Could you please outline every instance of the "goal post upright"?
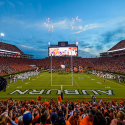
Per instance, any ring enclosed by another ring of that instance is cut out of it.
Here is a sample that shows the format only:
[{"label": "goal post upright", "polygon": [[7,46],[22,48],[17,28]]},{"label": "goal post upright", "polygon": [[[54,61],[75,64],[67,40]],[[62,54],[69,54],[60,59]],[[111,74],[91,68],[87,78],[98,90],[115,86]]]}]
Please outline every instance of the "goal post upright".
[{"label": "goal post upright", "polygon": [[52,53],[51,55],[51,87],[52,85]]},{"label": "goal post upright", "polygon": [[72,53],[72,49],[71,51],[71,67],[72,79],[72,87],[73,85],[73,62]]}]

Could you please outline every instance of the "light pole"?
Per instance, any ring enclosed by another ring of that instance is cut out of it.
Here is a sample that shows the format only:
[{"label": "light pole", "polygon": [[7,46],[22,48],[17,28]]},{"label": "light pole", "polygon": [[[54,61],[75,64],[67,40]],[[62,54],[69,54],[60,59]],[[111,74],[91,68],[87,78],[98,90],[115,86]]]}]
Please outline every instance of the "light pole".
[{"label": "light pole", "polygon": [[1,43],[2,41],[4,35],[5,34],[1,33]]}]

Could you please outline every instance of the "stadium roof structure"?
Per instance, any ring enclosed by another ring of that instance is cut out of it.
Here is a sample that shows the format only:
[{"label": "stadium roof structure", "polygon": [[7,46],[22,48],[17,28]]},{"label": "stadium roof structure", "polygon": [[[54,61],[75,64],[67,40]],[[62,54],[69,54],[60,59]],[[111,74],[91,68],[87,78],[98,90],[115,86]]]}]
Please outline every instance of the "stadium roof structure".
[{"label": "stadium roof structure", "polygon": [[110,49],[109,48],[108,52],[118,51],[125,50],[125,40],[123,40],[121,41],[114,46]]},{"label": "stadium roof structure", "polygon": [[5,51],[3,52],[8,52],[17,53],[24,54],[19,48],[14,45],[1,42],[0,43],[0,50]]},{"label": "stadium roof structure", "polygon": [[106,52],[100,53],[100,57],[105,57],[112,56],[125,55],[125,40],[123,40],[121,41],[114,46]]}]

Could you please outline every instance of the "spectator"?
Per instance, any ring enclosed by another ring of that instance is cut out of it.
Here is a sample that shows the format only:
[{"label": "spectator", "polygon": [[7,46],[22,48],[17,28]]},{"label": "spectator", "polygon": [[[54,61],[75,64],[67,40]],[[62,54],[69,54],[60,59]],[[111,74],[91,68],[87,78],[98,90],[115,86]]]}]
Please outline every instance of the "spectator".
[{"label": "spectator", "polygon": [[6,125],[7,121],[7,117],[4,115],[0,115],[0,125]]},{"label": "spectator", "polygon": [[121,111],[120,110],[117,114],[117,119],[114,119],[112,120],[110,125],[125,125],[125,121],[123,121],[125,117],[125,113]]},{"label": "spectator", "polygon": [[80,125],[93,125],[95,114],[95,110],[93,109],[91,109],[86,117],[81,120]]},{"label": "spectator", "polygon": [[32,116],[30,112],[28,111],[27,111],[23,113],[23,121],[24,125],[32,125]]},{"label": "spectator", "polygon": [[69,117],[68,121],[69,121],[71,125],[79,125],[81,120],[81,119],[79,115],[79,110],[77,109],[75,109],[72,116]]},{"label": "spectator", "polygon": [[106,125],[106,121],[104,117],[101,112],[100,113],[97,109],[96,111],[93,123],[93,125]]}]

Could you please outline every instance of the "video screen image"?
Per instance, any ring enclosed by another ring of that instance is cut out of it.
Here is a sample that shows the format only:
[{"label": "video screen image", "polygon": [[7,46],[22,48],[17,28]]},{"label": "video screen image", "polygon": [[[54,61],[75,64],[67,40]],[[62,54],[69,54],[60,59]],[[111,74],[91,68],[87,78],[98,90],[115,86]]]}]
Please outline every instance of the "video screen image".
[{"label": "video screen image", "polygon": [[53,47],[49,48],[49,55],[50,57],[52,53],[52,56],[72,56],[70,55],[74,56],[78,56],[78,48],[76,47],[54,47],[52,48]]}]

